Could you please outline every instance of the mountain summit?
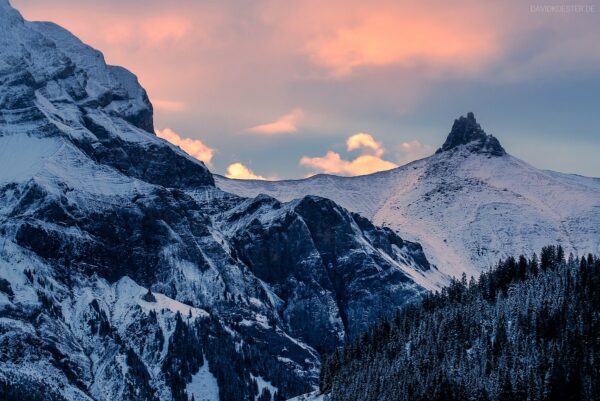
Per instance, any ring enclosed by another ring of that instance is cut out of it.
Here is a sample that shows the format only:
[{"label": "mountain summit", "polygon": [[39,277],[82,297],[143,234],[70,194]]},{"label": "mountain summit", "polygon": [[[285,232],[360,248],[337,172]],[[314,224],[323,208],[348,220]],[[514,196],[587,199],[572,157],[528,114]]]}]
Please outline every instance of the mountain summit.
[{"label": "mountain summit", "polygon": [[436,153],[439,153],[453,149],[463,145],[467,146],[470,150],[479,153],[488,154],[494,156],[502,156],[507,154],[497,139],[493,136],[486,133],[477,122],[473,113],[469,112],[466,117],[462,116],[454,121],[451,131],[443,145]]},{"label": "mountain summit", "polygon": [[[84,43],[60,26],[47,22],[28,22],[5,0],[0,1],[0,137],[22,132],[28,134],[14,137],[24,141],[44,141],[52,143],[70,155],[62,160],[89,159],[111,171],[115,171],[151,184],[180,189],[201,186],[214,186],[213,176],[202,163],[182,152],[174,146],[155,136],[153,124],[153,109],[145,90],[140,86],[136,76],[122,67],[107,65],[102,54]],[[24,152],[20,144],[17,150],[23,158]],[[22,145],[30,152],[34,148]],[[39,147],[48,153],[49,147]],[[83,166],[82,162],[76,162],[76,166]]]}]

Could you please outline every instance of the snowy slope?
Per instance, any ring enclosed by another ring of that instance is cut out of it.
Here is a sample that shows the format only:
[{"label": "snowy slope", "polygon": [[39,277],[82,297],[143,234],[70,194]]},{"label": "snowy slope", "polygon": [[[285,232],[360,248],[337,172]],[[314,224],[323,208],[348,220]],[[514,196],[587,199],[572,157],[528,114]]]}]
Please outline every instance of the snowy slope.
[{"label": "snowy slope", "polygon": [[421,243],[430,260],[442,271],[451,275],[474,274],[488,268],[501,258],[521,252],[529,253],[547,244],[560,243],[568,251],[580,255],[600,251],[600,179],[540,170],[508,154],[493,155],[465,144],[458,144],[450,149],[441,151],[429,157],[392,170],[359,177],[343,177],[320,175],[303,180],[274,182],[234,180],[216,176],[217,186],[226,191],[244,196],[254,196],[263,193],[285,201],[311,194],[329,198],[346,208],[373,220],[375,224],[392,228],[404,238]]},{"label": "snowy slope", "polygon": [[192,376],[192,380],[186,387],[186,393],[196,401],[219,401],[219,389],[217,380],[211,372],[207,361],[200,369],[197,373]]}]

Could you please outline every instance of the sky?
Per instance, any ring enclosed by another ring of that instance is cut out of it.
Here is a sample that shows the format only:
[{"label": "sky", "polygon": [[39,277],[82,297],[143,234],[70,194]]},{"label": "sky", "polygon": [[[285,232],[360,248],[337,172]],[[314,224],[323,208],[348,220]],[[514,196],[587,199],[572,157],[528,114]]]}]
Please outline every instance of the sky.
[{"label": "sky", "polygon": [[155,110],[155,132],[208,164],[213,172],[239,178],[281,179],[305,177],[317,173],[356,175],[392,168],[431,154],[442,144],[455,118],[472,110],[485,131],[496,136],[508,152],[540,168],[600,177],[600,2],[573,3],[512,1],[355,1],[184,0],[176,1],[138,0],[10,0],[26,19],[54,21],[104,53],[107,63],[124,66],[136,74],[147,91]]}]

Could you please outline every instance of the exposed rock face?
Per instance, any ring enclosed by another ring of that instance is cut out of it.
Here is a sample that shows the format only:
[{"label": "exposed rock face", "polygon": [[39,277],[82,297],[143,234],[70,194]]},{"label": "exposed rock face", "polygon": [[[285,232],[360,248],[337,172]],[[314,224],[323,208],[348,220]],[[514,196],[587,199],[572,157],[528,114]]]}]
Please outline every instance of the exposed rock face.
[{"label": "exposed rock face", "polygon": [[147,302],[154,303],[156,302],[156,298],[152,293],[150,289],[149,289],[147,293],[142,296],[142,300]]},{"label": "exposed rock face", "polygon": [[331,201],[323,198],[307,197],[284,205],[270,197],[260,196],[227,212],[223,227],[234,224],[229,233],[236,254],[255,275],[269,285],[275,294],[286,302],[282,307],[282,317],[295,334],[319,349],[332,349],[347,336],[357,336],[381,316],[391,315],[392,311],[388,306],[402,304],[414,298],[419,292],[419,286],[414,283],[409,274],[419,274],[431,268],[418,244],[404,241],[391,231],[373,226],[368,220],[349,213]]},{"label": "exposed rock face", "polygon": [[152,107],[135,77],[124,69],[105,65],[102,55],[54,24],[26,22],[5,0],[0,0],[0,257],[0,400],[187,400],[207,381],[217,384],[220,401],[253,400],[266,382],[278,389],[276,400],[307,392],[318,382],[319,350],[329,350],[425,291],[418,281],[430,267],[419,245],[410,243],[327,200],[311,196],[285,204],[266,196],[247,199],[215,189],[212,175],[203,164],[152,134]]},{"label": "exposed rock face", "polygon": [[491,135],[487,135],[475,118],[473,113],[469,112],[466,117],[462,116],[454,121],[451,131],[443,145],[437,152],[447,151],[463,145],[467,146],[470,151],[487,154],[494,156],[501,156],[507,154],[496,138]]}]

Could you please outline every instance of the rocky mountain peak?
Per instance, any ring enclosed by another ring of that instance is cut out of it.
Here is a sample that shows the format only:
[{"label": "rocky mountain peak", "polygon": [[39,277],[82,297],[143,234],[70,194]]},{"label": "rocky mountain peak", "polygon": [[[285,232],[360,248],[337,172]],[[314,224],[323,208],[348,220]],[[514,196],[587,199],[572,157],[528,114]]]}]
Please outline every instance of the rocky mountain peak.
[{"label": "rocky mountain peak", "polygon": [[488,154],[494,156],[501,156],[507,154],[496,137],[486,134],[477,121],[473,113],[469,112],[466,117],[462,116],[454,121],[451,131],[443,145],[436,153],[440,153],[446,151],[456,148],[462,145],[467,146],[470,151],[478,153]]},{"label": "rocky mountain peak", "polygon": [[123,175],[152,184],[173,188],[193,188],[215,185],[212,175],[203,163],[191,157],[154,134],[153,109],[146,92],[134,74],[124,68],[107,64],[101,52],[87,45],[62,27],[49,22],[32,22],[24,20],[18,11],[13,8],[7,0],[0,0],[0,137],[14,138],[33,137],[68,145],[72,155],[85,155],[91,170],[100,167],[116,170]]}]

